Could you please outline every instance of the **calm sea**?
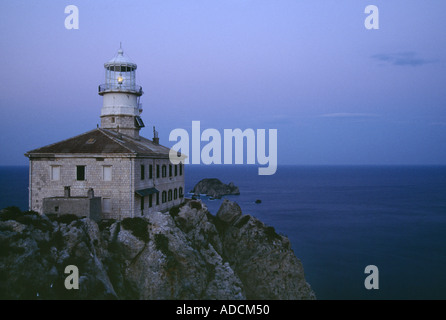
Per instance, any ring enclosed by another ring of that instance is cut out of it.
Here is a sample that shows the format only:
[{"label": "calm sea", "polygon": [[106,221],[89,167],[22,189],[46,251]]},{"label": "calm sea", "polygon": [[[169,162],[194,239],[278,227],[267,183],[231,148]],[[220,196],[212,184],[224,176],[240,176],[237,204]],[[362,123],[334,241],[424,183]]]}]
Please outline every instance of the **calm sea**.
[{"label": "calm sea", "polygon": [[[258,176],[256,166],[190,166],[186,167],[186,191],[191,190],[195,183],[204,178],[216,177],[226,183],[233,182],[239,187],[241,195],[226,197],[239,203],[244,213],[253,215],[275,228],[277,232],[289,237],[296,255],[303,263],[306,279],[310,283],[319,299],[446,299],[446,167],[427,167],[339,166],[333,167],[281,166],[274,176]],[[28,189],[28,167],[0,167],[0,208],[12,205],[27,209]],[[379,290],[369,290],[364,288],[364,270],[367,265],[376,265],[379,269]],[[212,213],[216,214],[221,201],[202,198]],[[255,204],[255,199],[260,199],[262,204]]]}]

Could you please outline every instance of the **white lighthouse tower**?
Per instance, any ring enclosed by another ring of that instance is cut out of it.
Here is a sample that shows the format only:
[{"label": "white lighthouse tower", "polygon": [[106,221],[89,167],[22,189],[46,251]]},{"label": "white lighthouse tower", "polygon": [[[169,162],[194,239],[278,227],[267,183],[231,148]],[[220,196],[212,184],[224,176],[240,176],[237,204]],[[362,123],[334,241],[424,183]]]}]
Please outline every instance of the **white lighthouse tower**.
[{"label": "white lighthouse tower", "polygon": [[140,98],[143,93],[142,87],[136,84],[136,73],[137,65],[124,55],[124,52],[121,46],[116,56],[105,64],[105,83],[99,86],[99,95],[103,96],[103,106],[101,110],[101,128],[114,130],[131,137],[135,139],[139,139],[139,131],[145,125],[140,117],[142,110]]}]

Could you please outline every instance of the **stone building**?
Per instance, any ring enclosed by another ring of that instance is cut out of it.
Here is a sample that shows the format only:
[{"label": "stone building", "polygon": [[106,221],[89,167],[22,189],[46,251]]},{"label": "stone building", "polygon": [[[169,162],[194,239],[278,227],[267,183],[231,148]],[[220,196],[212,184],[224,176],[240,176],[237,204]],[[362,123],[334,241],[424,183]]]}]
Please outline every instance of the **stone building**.
[{"label": "stone building", "polygon": [[[164,211],[182,202],[184,194],[184,167],[182,163],[174,165],[169,160],[170,149],[159,144],[159,140],[156,130],[152,140],[143,137],[138,134],[144,125],[140,115],[142,110],[139,98],[143,95],[142,87],[136,84],[136,65],[125,56],[123,50],[119,49],[118,54],[111,60],[105,64],[105,83],[99,86],[99,93],[103,98],[100,127],[65,140],[30,151],[25,154],[29,159],[29,209],[42,213],[51,213],[64,214],[68,213],[81,214],[75,207],[79,207],[79,198],[92,199],[90,192],[95,192],[93,198],[101,198],[100,216],[104,219],[121,219],[127,217],[136,217],[154,211]],[[93,204],[94,212],[97,216],[97,205]],[[88,200],[88,203],[96,203],[98,200]]]}]

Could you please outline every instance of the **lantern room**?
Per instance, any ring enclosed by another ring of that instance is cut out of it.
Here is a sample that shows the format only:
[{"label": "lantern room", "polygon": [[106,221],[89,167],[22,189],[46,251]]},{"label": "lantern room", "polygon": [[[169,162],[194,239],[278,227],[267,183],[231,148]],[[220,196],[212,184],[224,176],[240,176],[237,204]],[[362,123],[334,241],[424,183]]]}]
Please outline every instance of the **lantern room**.
[{"label": "lantern room", "polygon": [[142,95],[142,87],[136,84],[136,73],[137,65],[131,61],[128,57],[125,56],[121,46],[116,56],[108,62],[104,64],[105,70],[105,83],[99,86],[99,94],[102,95],[108,92],[129,92],[138,95]]}]

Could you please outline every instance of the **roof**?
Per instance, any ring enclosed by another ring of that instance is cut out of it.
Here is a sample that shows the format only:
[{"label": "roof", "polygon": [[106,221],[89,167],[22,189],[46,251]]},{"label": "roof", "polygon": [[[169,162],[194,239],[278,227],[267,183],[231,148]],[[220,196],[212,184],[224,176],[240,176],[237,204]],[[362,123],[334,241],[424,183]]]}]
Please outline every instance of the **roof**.
[{"label": "roof", "polygon": [[142,197],[146,197],[145,196],[157,193],[160,191],[155,188],[147,188],[145,189],[136,190],[135,193]]},{"label": "roof", "polygon": [[137,65],[131,61],[128,57],[124,55],[124,52],[121,47],[118,51],[117,55],[116,55],[110,60],[106,63],[103,65],[106,67],[112,65],[128,65],[134,67],[136,70]]},{"label": "roof", "polygon": [[28,157],[39,157],[49,156],[57,154],[102,154],[106,155],[115,154],[125,154],[137,156],[160,157],[164,158],[169,157],[169,153],[170,149],[143,137],[138,140],[111,130],[98,128],[77,136],[52,144],[36,149],[29,151],[25,154]]}]

